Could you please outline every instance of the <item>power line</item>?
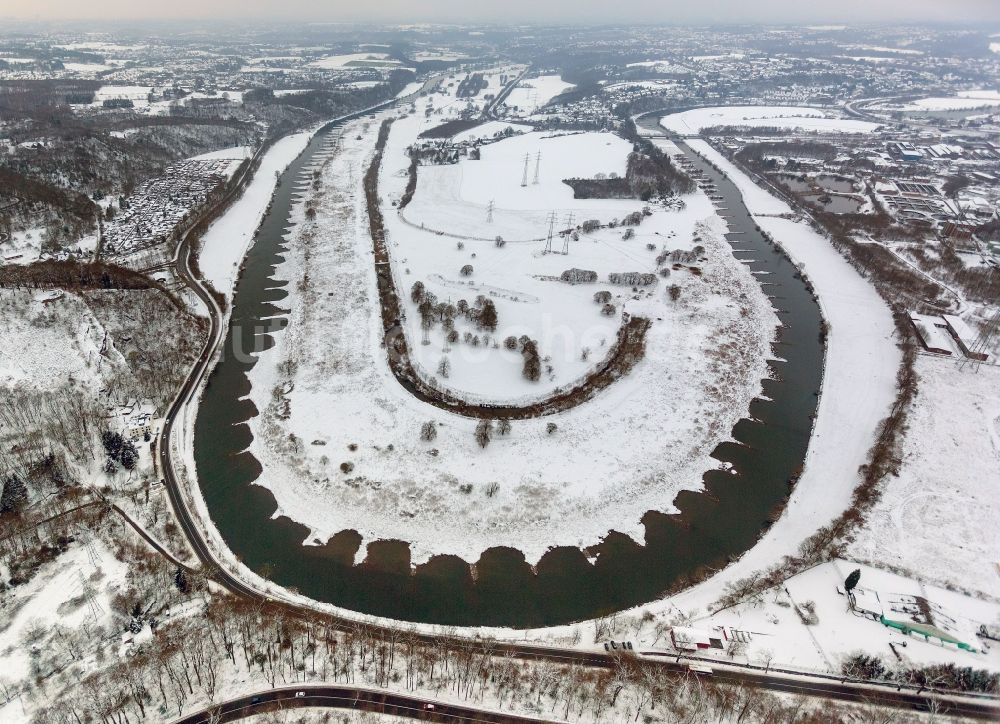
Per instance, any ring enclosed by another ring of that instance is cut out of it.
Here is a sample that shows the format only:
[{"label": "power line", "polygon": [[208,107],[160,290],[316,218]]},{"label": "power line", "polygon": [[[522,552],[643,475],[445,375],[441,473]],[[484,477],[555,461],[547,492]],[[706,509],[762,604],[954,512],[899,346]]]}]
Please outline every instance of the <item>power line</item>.
[{"label": "power line", "polygon": [[533,185],[538,185],[539,181],[540,161],[541,155],[540,150],[536,155],[536,163],[534,172]]},{"label": "power line", "polygon": [[487,214],[486,223],[493,223],[493,214],[495,206],[495,202],[492,198],[488,205],[487,210]]},{"label": "power line", "polygon": [[530,154],[526,153],[524,159],[524,164],[521,184],[522,188],[527,186],[528,171],[528,167],[530,156]]}]

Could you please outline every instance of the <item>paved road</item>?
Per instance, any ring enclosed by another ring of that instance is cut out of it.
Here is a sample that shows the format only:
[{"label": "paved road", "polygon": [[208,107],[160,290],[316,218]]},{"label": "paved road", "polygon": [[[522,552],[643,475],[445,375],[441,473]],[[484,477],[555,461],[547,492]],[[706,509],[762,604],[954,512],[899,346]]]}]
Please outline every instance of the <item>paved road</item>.
[{"label": "paved road", "polygon": [[[169,443],[173,438],[175,424],[193,400],[221,341],[222,311],[212,294],[191,272],[189,264],[191,251],[186,233],[180,244],[175,262],[177,274],[205,304],[210,314],[209,338],[204,349],[168,410],[157,444],[158,460],[175,514],[195,554],[217,583],[233,593],[259,602],[287,615],[316,615],[316,611],[305,605],[277,599],[255,588],[232,574],[221,564],[208,544],[186,502],[176,473]],[[725,669],[712,662],[705,662],[715,668],[713,679],[720,682],[762,687],[771,690],[910,709],[926,707],[931,700],[937,699],[940,713],[1000,721],[1000,702],[994,699],[977,699],[917,692],[913,690],[897,691],[895,687],[842,681],[834,677],[791,677],[781,672],[766,672],[757,668]],[[540,645],[488,642],[467,637],[419,633],[416,638],[425,643],[446,642],[455,647],[465,647],[525,659],[608,668],[616,666],[616,659],[602,652],[591,652]],[[654,655],[641,658],[679,674],[689,674],[688,665],[694,660]],[[357,619],[324,613],[331,627],[346,631],[356,629]],[[370,630],[389,632],[392,626],[368,624]],[[345,121],[370,113],[370,109],[339,119]]]},{"label": "paved road", "polygon": [[469,706],[444,702],[379,690],[344,686],[302,686],[270,690],[248,695],[176,720],[174,724],[220,724],[271,711],[308,707],[319,707],[374,712],[433,722],[465,722],[507,724],[543,724],[552,720],[520,716]]}]

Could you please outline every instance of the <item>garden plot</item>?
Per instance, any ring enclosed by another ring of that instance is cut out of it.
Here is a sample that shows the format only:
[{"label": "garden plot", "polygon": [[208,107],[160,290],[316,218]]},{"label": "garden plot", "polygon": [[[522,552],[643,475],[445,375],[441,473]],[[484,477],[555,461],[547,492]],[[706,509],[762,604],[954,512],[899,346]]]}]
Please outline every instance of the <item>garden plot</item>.
[{"label": "garden plot", "polygon": [[659,124],[669,131],[682,135],[700,134],[705,128],[724,126],[753,127],[775,127],[809,131],[856,133],[869,133],[878,128],[878,124],[850,119],[839,118],[816,108],[777,106],[732,106],[700,108],[669,115],[662,118]]},{"label": "garden plot", "polygon": [[[250,450],[264,467],[258,482],[273,491],[278,512],[311,528],[307,542],[321,542],[345,528],[360,531],[366,540],[397,539],[409,542],[415,563],[437,554],[456,554],[474,562],[482,551],[493,546],[515,546],[533,562],[554,545],[590,545],[614,529],[643,540],[642,516],[650,509],[669,511],[679,490],[701,488],[701,474],[717,464],[708,455],[730,432],[760,388],[777,319],[758,284],[721,238],[725,227],[702,194],[690,196],[684,212],[658,210],[638,230],[663,247],[691,250],[697,233],[704,248],[700,276],[678,269],[668,280],[681,289],[677,303],[667,303],[663,283],[648,292],[611,288],[615,307],[653,319],[643,360],[626,376],[582,406],[544,418],[514,423],[511,431],[480,448],[473,434],[477,422],[420,402],[399,385],[386,364],[371,245],[359,182],[350,183],[348,169],[360,167],[370,156],[378,128],[358,123],[345,129],[346,147],[325,167],[314,220],[306,219],[304,207],[296,208],[289,252],[276,274],[287,281],[289,324],[251,372],[251,400],[261,413],[250,421],[254,439]],[[394,274],[410,284],[424,271],[424,283],[443,299],[456,297],[451,282],[467,283],[450,260],[493,265],[470,280],[494,301],[502,326],[517,320],[538,333],[548,305],[551,318],[572,329],[577,311],[588,327],[606,324],[609,335],[619,321],[603,318],[591,298],[596,285],[565,286],[533,277],[605,254],[616,259],[625,252],[652,265],[656,254],[645,249],[646,239],[623,242],[609,234],[577,244],[568,257],[538,255],[539,245],[468,245],[460,256],[454,239],[416,230],[396,220],[389,202],[396,190],[382,189]],[[489,364],[474,355],[485,350],[461,343],[451,350],[455,380],[484,394],[514,397],[533,391],[504,349],[488,349]],[[385,178],[395,178],[420,123],[414,123],[408,138],[390,139]],[[554,347],[548,352],[564,380],[577,373],[568,361],[580,358],[576,341],[564,357]],[[435,366],[442,353],[440,339],[426,347],[408,326],[413,346]],[[581,295],[571,306],[552,290]],[[433,431],[433,440],[420,439],[426,422]]]}]

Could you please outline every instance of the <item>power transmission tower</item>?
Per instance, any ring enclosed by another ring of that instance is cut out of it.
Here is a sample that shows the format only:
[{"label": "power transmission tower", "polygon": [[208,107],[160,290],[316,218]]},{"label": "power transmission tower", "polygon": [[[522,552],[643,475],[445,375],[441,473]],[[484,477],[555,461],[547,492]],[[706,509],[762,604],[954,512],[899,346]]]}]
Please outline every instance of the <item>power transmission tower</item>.
[{"label": "power transmission tower", "polygon": [[486,223],[493,223],[493,214],[495,206],[495,201],[491,199],[488,205],[487,210],[487,214]]},{"label": "power transmission tower", "polygon": [[1000,311],[996,311],[986,323],[977,337],[967,350],[959,364],[959,369],[963,370],[966,364],[972,364],[974,371],[978,371],[985,357],[989,355],[993,338],[995,337],[1000,329]]},{"label": "power transmission tower", "polygon": [[563,244],[562,255],[568,255],[569,249],[569,241],[572,235],[573,231],[575,216],[571,211],[567,216],[566,223],[566,229],[563,233]]},{"label": "power transmission tower", "polygon": [[521,184],[522,188],[527,186],[528,168],[530,154],[526,153],[524,159],[524,165],[522,179]]},{"label": "power transmission tower", "polygon": [[536,155],[536,163],[534,172],[533,185],[538,185],[539,183],[540,160],[541,154],[539,150]]},{"label": "power transmission tower", "polygon": [[80,579],[83,593],[86,599],[91,614],[95,622],[99,621],[104,612],[104,610],[93,594],[92,589],[85,579],[82,572],[78,570],[78,574]]},{"label": "power transmission tower", "polygon": [[544,254],[552,253],[552,245],[556,215],[554,211],[549,214],[549,225]]}]

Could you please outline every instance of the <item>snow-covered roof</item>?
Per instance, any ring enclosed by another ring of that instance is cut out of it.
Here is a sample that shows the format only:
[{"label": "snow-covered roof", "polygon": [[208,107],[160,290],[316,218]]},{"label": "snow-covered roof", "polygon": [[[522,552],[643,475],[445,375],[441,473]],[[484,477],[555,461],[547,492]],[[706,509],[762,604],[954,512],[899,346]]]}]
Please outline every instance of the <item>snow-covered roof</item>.
[{"label": "snow-covered roof", "polygon": [[671,637],[675,646],[679,648],[686,648],[709,647],[711,644],[710,636],[708,632],[697,629],[685,627],[673,627],[671,630]]}]

